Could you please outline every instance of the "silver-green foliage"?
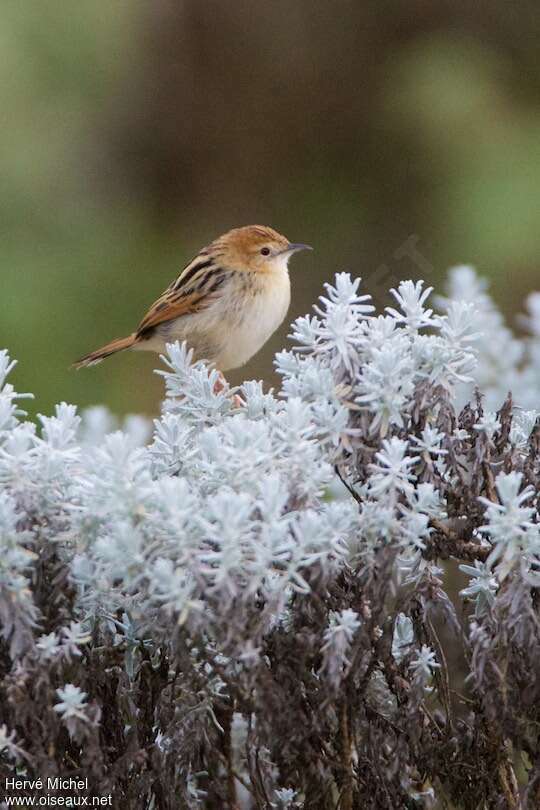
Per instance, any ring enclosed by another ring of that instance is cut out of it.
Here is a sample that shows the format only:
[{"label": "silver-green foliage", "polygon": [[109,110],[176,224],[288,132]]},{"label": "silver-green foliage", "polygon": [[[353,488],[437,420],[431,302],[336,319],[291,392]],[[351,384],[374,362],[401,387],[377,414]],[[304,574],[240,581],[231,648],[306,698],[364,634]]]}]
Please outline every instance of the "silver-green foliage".
[{"label": "silver-green foliage", "polygon": [[[452,271],[448,298],[440,299],[440,313],[426,306],[431,290],[407,280],[392,292],[396,303],[379,316],[348,274],[340,274],[310,315],[292,325],[293,349],[275,356],[283,387],[276,394],[251,381],[236,389],[217,386],[217,372],[193,361],[186,346],[168,346],[162,414],[152,427],[132,416],[119,431],[103,407],[81,414],[64,402],[37,427],[26,420],[7,376],[13,366],[6,352],[0,353],[0,700],[5,724],[0,727],[0,769],[38,776],[83,772],[98,790],[111,790],[125,807],[334,807],[339,796],[346,807],[432,806],[438,795],[470,808],[513,781],[507,741],[530,756],[533,711],[519,702],[520,684],[529,672],[531,705],[539,689],[536,589],[540,584],[540,536],[537,501],[540,315],[537,297],[530,297],[529,339],[514,338],[470,267]],[[441,644],[462,645],[468,666],[469,714],[456,708],[448,690],[452,672]],[[468,618],[456,610],[444,589],[443,559],[457,559],[470,579],[460,598],[475,605]],[[448,765],[448,740],[472,769],[482,762],[486,776],[465,800],[466,771]],[[488,725],[499,759],[493,775],[482,748]],[[506,708],[497,715],[495,699],[504,685]],[[489,408],[485,411],[474,384],[479,384]],[[454,635],[439,637],[444,621]],[[531,769],[529,790],[540,776]]]}]

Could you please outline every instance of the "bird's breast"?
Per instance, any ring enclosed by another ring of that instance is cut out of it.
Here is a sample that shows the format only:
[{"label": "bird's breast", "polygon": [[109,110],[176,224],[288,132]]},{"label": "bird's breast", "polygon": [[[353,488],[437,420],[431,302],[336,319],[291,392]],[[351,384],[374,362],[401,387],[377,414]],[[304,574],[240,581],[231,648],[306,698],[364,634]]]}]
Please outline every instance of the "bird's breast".
[{"label": "bird's breast", "polygon": [[287,269],[268,273],[239,273],[235,283],[230,285],[225,311],[224,326],[227,333],[216,363],[218,368],[225,370],[243,365],[259,350],[284,320],[290,304],[290,281]]}]

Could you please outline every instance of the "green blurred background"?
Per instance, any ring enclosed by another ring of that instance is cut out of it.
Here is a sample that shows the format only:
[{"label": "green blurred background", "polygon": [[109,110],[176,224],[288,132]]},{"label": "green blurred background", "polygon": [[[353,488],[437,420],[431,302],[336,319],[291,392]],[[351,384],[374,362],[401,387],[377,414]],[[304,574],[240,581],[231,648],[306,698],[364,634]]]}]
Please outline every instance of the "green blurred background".
[{"label": "green blurred background", "polygon": [[[385,302],[384,290],[401,277],[424,277],[438,285],[450,264],[470,261],[490,278],[496,296],[510,317],[528,291],[540,285],[540,61],[538,51],[540,16],[537,0],[479,2],[420,0],[314,1],[89,0],[3,1],[0,8],[0,80],[3,93],[0,162],[2,182],[0,260],[0,342],[20,361],[14,380],[18,389],[36,393],[32,412],[47,412],[61,399],[83,406],[102,401],[118,413],[158,411],[162,382],[150,371],[159,363],[154,355],[122,354],[95,368],[73,373],[68,365],[81,354],[133,329],[146,308],[199,248],[228,227],[251,223],[269,223],[295,241],[310,242],[317,252],[294,258],[291,318],[308,310],[325,281],[344,268],[363,277],[379,304]],[[286,343],[286,326],[253,362],[231,379],[261,377],[272,383],[272,352]],[[413,261],[405,248],[414,241],[425,259]]]}]

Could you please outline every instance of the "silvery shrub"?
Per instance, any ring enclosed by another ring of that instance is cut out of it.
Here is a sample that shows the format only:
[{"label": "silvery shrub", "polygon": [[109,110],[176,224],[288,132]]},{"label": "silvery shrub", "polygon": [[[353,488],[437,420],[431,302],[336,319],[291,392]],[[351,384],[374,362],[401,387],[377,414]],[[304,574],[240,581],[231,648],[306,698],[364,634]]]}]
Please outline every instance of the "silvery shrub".
[{"label": "silvery shrub", "polygon": [[186,345],[170,345],[161,370],[167,393],[154,425],[135,415],[118,424],[101,405],[81,413],[64,402],[36,425],[24,418],[23,400],[7,379],[15,363],[0,352],[0,777],[85,777],[92,795],[112,794],[114,806],[130,810],[261,809],[534,808],[540,806],[540,530],[538,498],[540,463],[540,293],[528,297],[524,338],[511,333],[475,271],[465,265],[451,270],[446,297],[434,297],[421,281],[403,281],[392,293],[392,305],[378,314],[357,280],[339,273],[312,312],[292,324],[292,348],[275,356],[282,389],[268,392],[258,381],[217,390],[218,372],[193,359]]}]

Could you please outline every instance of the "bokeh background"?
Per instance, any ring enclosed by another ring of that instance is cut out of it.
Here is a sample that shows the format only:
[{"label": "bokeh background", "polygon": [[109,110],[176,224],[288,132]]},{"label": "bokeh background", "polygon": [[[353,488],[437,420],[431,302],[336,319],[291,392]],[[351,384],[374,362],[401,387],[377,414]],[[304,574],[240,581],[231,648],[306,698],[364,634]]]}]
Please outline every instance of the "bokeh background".
[{"label": "bokeh background", "polygon": [[[540,13],[537,1],[429,0],[275,0],[261,4],[246,0],[49,0],[46,4],[5,0],[0,7],[0,84],[2,88],[2,126],[0,130],[0,341],[20,362],[14,379],[18,389],[36,392],[32,413],[49,412],[56,401],[65,400],[83,406],[102,401],[118,413],[158,411],[162,382],[150,372],[158,364],[155,355],[123,354],[98,367],[76,373],[68,365],[81,354],[132,329],[148,306],[199,248],[223,230],[245,223],[269,223],[293,240],[313,243],[317,252],[294,258],[292,318],[308,310],[326,281],[343,268],[363,277],[379,303],[384,303],[384,289],[404,276],[441,283],[448,265],[471,261],[490,279],[494,293],[511,320],[526,292],[540,285]],[[286,342],[287,327],[234,379],[257,377],[272,383],[272,353]],[[414,246],[423,258],[410,258]]]}]

